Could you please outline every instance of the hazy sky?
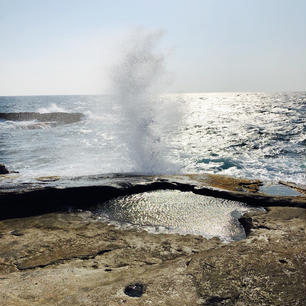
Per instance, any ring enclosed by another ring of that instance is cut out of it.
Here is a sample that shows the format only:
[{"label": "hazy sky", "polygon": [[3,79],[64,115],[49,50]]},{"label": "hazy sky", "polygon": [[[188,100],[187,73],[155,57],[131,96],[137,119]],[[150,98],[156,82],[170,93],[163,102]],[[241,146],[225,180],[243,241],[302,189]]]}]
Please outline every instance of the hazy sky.
[{"label": "hazy sky", "polygon": [[159,48],[167,53],[166,66],[172,83],[165,90],[169,92],[254,91],[306,90],[306,0],[300,0],[120,0],[0,0],[0,95],[63,94],[91,94],[107,92],[109,87],[109,72],[121,53],[120,43],[128,37],[129,32],[139,27],[153,31],[162,29],[165,33]]}]

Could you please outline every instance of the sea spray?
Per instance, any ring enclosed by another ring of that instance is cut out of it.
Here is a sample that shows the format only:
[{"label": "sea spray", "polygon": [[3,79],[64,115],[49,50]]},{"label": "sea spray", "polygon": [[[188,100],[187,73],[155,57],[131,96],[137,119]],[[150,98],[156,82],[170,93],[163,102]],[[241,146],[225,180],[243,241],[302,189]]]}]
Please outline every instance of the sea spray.
[{"label": "sea spray", "polygon": [[37,112],[40,113],[44,113],[61,112],[67,112],[63,107],[59,107],[57,104],[53,103],[47,107],[42,107],[38,108]]},{"label": "sea spray", "polygon": [[[138,32],[131,36],[128,42],[125,46],[122,55],[112,73],[112,93],[115,103],[118,107],[120,114],[118,125],[119,131],[119,140],[123,146],[129,160],[132,164],[133,171],[144,173],[173,173],[178,171],[179,167],[172,162],[167,157],[168,147],[161,138],[161,130],[163,126],[170,125],[174,122],[178,123],[180,116],[179,105],[168,105],[175,103],[173,100],[165,99],[160,95],[165,74],[165,55],[156,49],[163,33],[161,32]],[[169,117],[169,122],[161,122],[160,118],[164,118]],[[169,116],[164,114],[160,116],[161,112],[169,112]]]}]

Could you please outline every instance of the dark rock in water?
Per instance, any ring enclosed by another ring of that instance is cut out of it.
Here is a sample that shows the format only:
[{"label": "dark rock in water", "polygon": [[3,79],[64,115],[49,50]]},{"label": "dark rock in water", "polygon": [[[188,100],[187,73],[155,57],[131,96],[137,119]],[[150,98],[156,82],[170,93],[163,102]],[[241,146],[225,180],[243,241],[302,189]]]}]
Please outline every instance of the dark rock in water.
[{"label": "dark rock in water", "polygon": [[41,122],[55,122],[58,124],[67,124],[77,122],[83,119],[84,115],[81,113],[69,113],[59,112],[47,113],[25,112],[18,112],[16,113],[0,113],[0,119],[8,120],[13,121],[24,121],[37,120]]},{"label": "dark rock in water", "polygon": [[141,297],[143,294],[145,290],[145,286],[141,283],[134,283],[127,286],[124,291],[125,294],[131,297]]},{"label": "dark rock in water", "polygon": [[248,236],[251,232],[252,226],[253,228],[252,218],[247,215],[249,214],[247,214],[243,216],[238,219],[238,220],[244,229],[246,236]]},{"label": "dark rock in water", "polygon": [[0,174],[8,174],[9,172],[5,166],[6,165],[0,164]]}]

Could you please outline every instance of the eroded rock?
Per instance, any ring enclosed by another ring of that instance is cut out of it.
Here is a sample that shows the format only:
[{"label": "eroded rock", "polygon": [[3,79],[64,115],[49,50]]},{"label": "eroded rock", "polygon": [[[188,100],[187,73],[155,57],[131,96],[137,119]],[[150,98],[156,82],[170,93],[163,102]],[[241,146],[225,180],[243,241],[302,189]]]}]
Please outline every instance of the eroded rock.
[{"label": "eroded rock", "polygon": [[[80,306],[115,305],[216,305],[257,306],[272,305],[305,305],[306,273],[306,247],[305,230],[306,220],[305,209],[300,207],[289,207],[291,202],[287,201],[285,207],[279,207],[276,197],[271,207],[266,201],[267,211],[260,214],[244,216],[244,227],[248,232],[247,238],[233,243],[227,244],[215,238],[208,240],[200,236],[170,234],[152,234],[134,229],[122,229],[102,223],[86,211],[53,213],[14,219],[0,220],[0,304],[13,306],[40,305]],[[53,204],[55,200],[60,201],[62,196],[71,203],[77,199],[84,203],[89,199],[101,197],[105,191],[110,197],[127,191],[140,192],[154,188],[169,187],[199,192],[205,187],[178,179],[170,181],[166,178],[160,180],[137,177],[127,185],[121,182],[125,179],[119,178],[107,186],[86,187],[79,189],[68,187],[63,191],[54,187],[61,182],[62,178],[54,182],[44,182],[47,187],[40,193],[41,184],[33,185],[26,202],[19,202],[31,206],[31,199],[39,206]],[[8,195],[10,191],[2,192],[2,201]],[[18,190],[13,190],[14,196],[18,198]],[[137,298],[126,293],[139,294]],[[301,204],[305,206],[304,199],[300,197]],[[264,197],[258,197],[258,202],[263,201]]]},{"label": "eroded rock", "polygon": [[[249,236],[244,240],[226,245],[217,239],[207,240],[199,236],[159,235],[133,230],[122,230],[97,221],[87,213],[56,213],[40,216],[0,221],[0,301],[5,305],[15,306],[28,305],[84,305],[84,300],[88,306],[99,305],[175,305],[241,305],[249,306],[258,305],[305,305],[305,259],[306,255],[305,226],[305,210],[301,208],[270,207],[267,213],[251,216],[252,222]],[[127,293],[142,295],[138,299],[125,293]],[[12,235],[13,230],[24,235]]]}]

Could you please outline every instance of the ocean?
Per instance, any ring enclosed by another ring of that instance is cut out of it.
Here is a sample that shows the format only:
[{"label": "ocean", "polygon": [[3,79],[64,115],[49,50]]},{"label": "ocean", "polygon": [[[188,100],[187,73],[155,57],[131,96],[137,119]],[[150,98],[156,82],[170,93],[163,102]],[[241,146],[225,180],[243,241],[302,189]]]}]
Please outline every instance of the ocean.
[{"label": "ocean", "polygon": [[[18,171],[20,179],[30,181],[39,176],[76,176],[107,173],[139,173],[152,174],[195,173],[214,173],[276,182],[280,180],[301,184],[305,184],[306,150],[306,92],[252,93],[209,93],[169,94],[150,96],[136,95],[134,101],[133,94],[125,95],[17,96],[0,97],[0,163],[5,164],[10,171]],[[8,118],[4,114],[27,112],[35,113],[12,118]],[[71,113],[79,113],[80,117],[73,121]]]}]

